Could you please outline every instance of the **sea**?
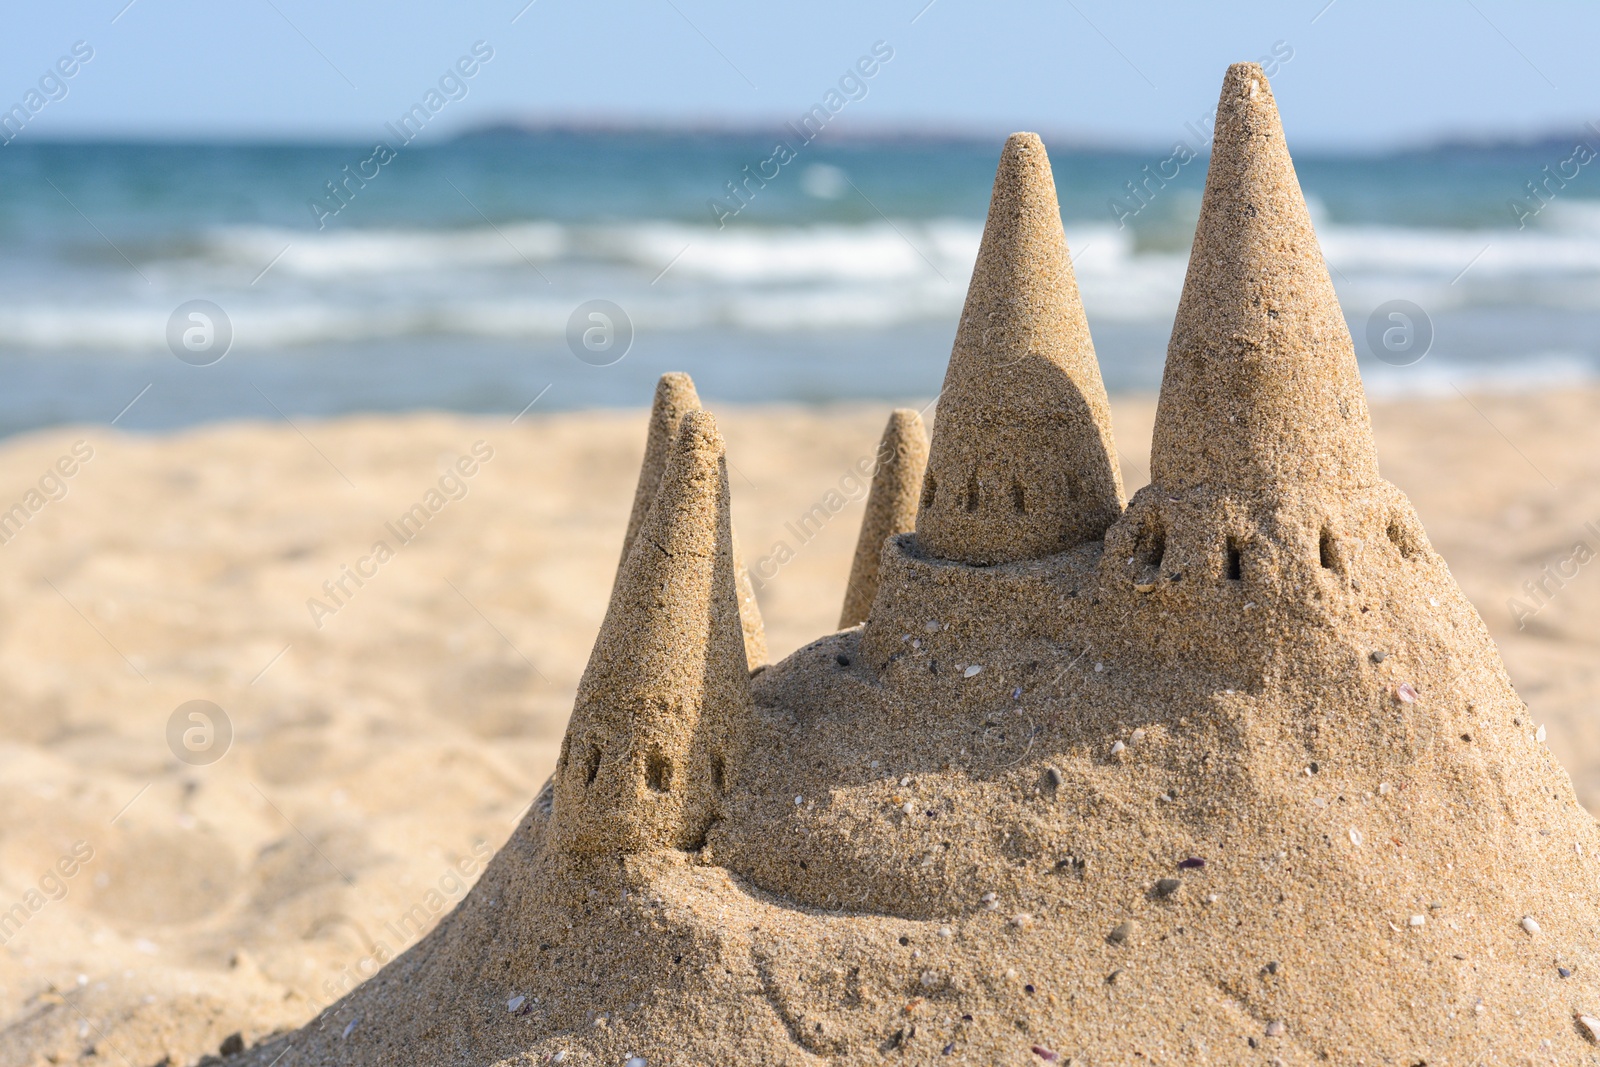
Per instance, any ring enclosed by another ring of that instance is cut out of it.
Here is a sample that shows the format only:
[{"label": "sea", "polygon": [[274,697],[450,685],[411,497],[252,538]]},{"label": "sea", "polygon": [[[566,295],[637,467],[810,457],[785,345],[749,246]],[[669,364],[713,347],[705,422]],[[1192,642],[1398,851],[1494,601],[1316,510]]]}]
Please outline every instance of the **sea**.
[{"label": "sea", "polygon": [[[1003,130],[991,137],[886,135],[817,141],[775,158],[776,132],[493,127],[430,144],[44,142],[19,137],[0,148],[0,435],[71,422],[158,432],[226,419],[310,419],[362,412],[437,410],[521,417],[529,412],[646,405],[660,372],[688,370],[708,403],[882,401],[934,397],[939,387],[977,249]],[[1555,387],[1600,376],[1600,169],[1581,132],[1511,144],[1446,143],[1402,152],[1296,152],[1296,164],[1371,393],[1384,396]],[[1077,145],[1047,137],[1070,247],[1105,381],[1112,392],[1157,389],[1205,178],[1204,152]]]}]

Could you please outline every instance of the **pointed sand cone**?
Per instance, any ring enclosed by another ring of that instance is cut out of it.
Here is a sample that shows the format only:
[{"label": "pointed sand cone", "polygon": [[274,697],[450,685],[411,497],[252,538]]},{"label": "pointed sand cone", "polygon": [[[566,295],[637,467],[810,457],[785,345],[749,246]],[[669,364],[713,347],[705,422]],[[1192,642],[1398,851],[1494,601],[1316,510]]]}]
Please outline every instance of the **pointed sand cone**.
[{"label": "pointed sand cone", "polygon": [[920,415],[912,409],[896,409],[889,418],[878,447],[876,468],[868,498],[839,622],[840,628],[848,628],[865,621],[877,591],[882,550],[886,538],[914,530],[920,492],[928,455],[928,437]]},{"label": "pointed sand cone", "polygon": [[1048,556],[1100,537],[1122,509],[1122,489],[1109,422],[1109,410],[1061,224],[1050,165],[1039,137],[1030,133],[1012,134],[1002,150],[985,230],[941,394],[916,529],[919,548],[926,556],[975,564],[1005,563]]},{"label": "pointed sand cone", "polygon": [[[618,581],[632,545],[649,511],[671,454],[681,420],[688,412],[702,410],[697,391],[689,375],[682,372],[667,372],[658,380],[651,411],[645,451],[618,569]],[[733,549],[748,667],[753,670],[769,661],[763,622],[752,585],[735,537]]]},{"label": "pointed sand cone", "polygon": [[1378,475],[1368,414],[1351,339],[1332,286],[1286,145],[1271,88],[1258,64],[1231,65],[1224,79],[1201,212],[1169,349],[1155,427],[1151,462],[1152,482],[1170,492],[1204,484],[1225,491],[1253,492],[1284,484],[1355,488],[1374,483]]},{"label": "pointed sand cone", "polygon": [[650,415],[645,452],[619,562],[619,570],[626,561],[631,547],[647,515],[668,462],[683,414],[702,409],[694,383],[687,373],[669,372],[662,375],[657,383]]},{"label": "pointed sand cone", "polygon": [[735,575],[724,446],[711,415],[698,410],[685,414],[655,499],[624,564],[579,689],[555,778],[555,838],[569,853],[623,853],[696,846],[715,815],[726,780],[731,729],[750,708],[749,684]]}]

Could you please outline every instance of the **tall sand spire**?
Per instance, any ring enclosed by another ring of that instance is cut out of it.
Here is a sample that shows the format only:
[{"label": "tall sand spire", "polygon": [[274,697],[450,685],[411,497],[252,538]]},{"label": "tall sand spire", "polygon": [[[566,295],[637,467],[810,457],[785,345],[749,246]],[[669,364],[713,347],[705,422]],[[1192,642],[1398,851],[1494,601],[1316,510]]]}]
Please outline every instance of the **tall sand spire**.
[{"label": "tall sand spire", "polygon": [[560,846],[574,853],[617,853],[695,847],[714,818],[727,780],[732,730],[739,716],[750,712],[749,684],[734,568],[724,443],[710,414],[694,410],[684,415],[657,493],[624,564],[577,695],[555,779],[554,813]]},{"label": "tall sand spire", "polygon": [[895,409],[890,416],[879,444],[876,469],[868,498],[839,622],[841,628],[852,627],[865,620],[877,591],[881,555],[886,538],[914,530],[920,491],[928,455],[927,433],[919,413],[911,409]]},{"label": "tall sand spire", "polygon": [[1122,487],[1110,430],[1108,405],[1063,233],[1050,164],[1037,135],[1018,132],[1006,141],[997,171],[986,226],[940,398],[916,528],[919,550],[930,557],[976,564],[1003,563],[1048,556],[1100,537],[1122,509]]},{"label": "tall sand spire", "polygon": [[[688,412],[702,410],[697,391],[689,375],[682,372],[667,372],[658,380],[650,415],[645,454],[641,467],[618,570],[618,581],[632,545],[649,511],[671,454],[681,420]],[[746,646],[748,667],[752,670],[768,662],[764,625],[756,597],[735,536],[733,550],[742,626]]]},{"label": "tall sand spire", "polygon": [[648,426],[645,455],[641,467],[619,562],[619,570],[626,561],[631,547],[647,515],[668,462],[681,419],[687,412],[701,410],[702,406],[692,379],[684,372],[669,372],[662,375],[657,383]]},{"label": "tall sand spire", "polygon": [[1335,296],[1286,145],[1271,87],[1258,64],[1231,65],[1224,78],[1200,217],[1170,344],[1155,426],[1151,465],[1153,483],[1169,491],[1201,485],[1224,490],[1253,491],[1288,483],[1350,489],[1374,483],[1378,476],[1368,414],[1349,333]]}]

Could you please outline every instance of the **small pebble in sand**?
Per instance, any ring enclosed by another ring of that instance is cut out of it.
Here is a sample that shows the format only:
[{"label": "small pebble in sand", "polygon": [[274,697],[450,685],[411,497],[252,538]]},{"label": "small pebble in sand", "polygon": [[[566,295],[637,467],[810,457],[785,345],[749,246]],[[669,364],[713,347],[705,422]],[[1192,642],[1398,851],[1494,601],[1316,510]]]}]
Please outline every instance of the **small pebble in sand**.
[{"label": "small pebble in sand", "polygon": [[1391,783],[1384,782],[1379,784],[1378,791],[1380,795],[1386,795],[1390,793],[1392,789]]},{"label": "small pebble in sand", "polygon": [[1219,899],[1218,895],[1214,893],[1206,895],[1205,899],[1208,904],[1215,904]]},{"label": "small pebble in sand", "polygon": [[1535,733],[1535,741],[1543,743],[1546,739],[1546,727],[1542,724],[1538,726],[1538,727]]},{"label": "small pebble in sand", "polygon": [[1401,683],[1395,687],[1394,692],[1395,697],[1400,703],[1408,704],[1416,702],[1418,698],[1416,690],[1408,683]]},{"label": "small pebble in sand", "polygon": [[1559,977],[1563,979],[1569,978],[1573,972],[1569,969],[1564,967],[1558,966],[1557,969]]},{"label": "small pebble in sand", "polygon": [[1034,924],[1034,918],[1032,914],[1024,912],[1012,916],[1010,920],[1011,925],[1019,929],[1024,930],[1031,929]]},{"label": "small pebble in sand", "polygon": [[998,910],[998,905],[997,894],[993,892],[986,892],[980,897],[980,901],[986,910]]},{"label": "small pebble in sand", "polygon": [[1352,827],[1349,830],[1349,836],[1350,840],[1353,845],[1360,846],[1363,842],[1363,836],[1358,828]]},{"label": "small pebble in sand", "polygon": [[914,802],[908,801],[901,808],[904,814],[909,815],[914,814],[915,808]]},{"label": "small pebble in sand", "polygon": [[910,786],[912,780],[910,776],[904,776],[899,780],[899,784],[902,788]]},{"label": "small pebble in sand", "polygon": [[1104,671],[1104,666],[1103,662],[1096,662],[1094,666],[1094,670],[1096,673],[1100,673]]},{"label": "small pebble in sand", "polygon": [[1145,738],[1145,732],[1143,728],[1137,728],[1129,735],[1129,742],[1132,744],[1138,744]]},{"label": "small pebble in sand", "polygon": [[1030,1048],[1032,1052],[1046,1062],[1054,1063],[1060,1061],[1060,1055],[1056,1052],[1046,1047],[1038,1045],[1034,1045]]},{"label": "small pebble in sand", "polygon": [[1123,741],[1118,740],[1112,744],[1110,752],[1113,757],[1119,756],[1125,751],[1127,747]]},{"label": "small pebble in sand", "polygon": [[1382,650],[1378,650],[1371,653],[1372,662],[1381,664],[1384,660],[1388,658],[1388,653]]},{"label": "small pebble in sand", "polygon": [[966,678],[970,678],[974,677],[982,672],[984,668],[980,665],[970,665],[965,668],[962,675]]},{"label": "small pebble in sand", "polygon": [[510,998],[507,1003],[507,1008],[508,1012],[515,1013],[526,1003],[526,996],[518,994]]},{"label": "small pebble in sand", "polygon": [[1203,858],[1195,857],[1189,857],[1182,860],[1177,864],[1178,868],[1183,870],[1203,868],[1207,863]]},{"label": "small pebble in sand", "polygon": [[924,630],[929,633],[937,632],[940,628],[940,623],[935,620],[928,620],[924,625]]},{"label": "small pebble in sand", "polygon": [[1124,944],[1134,936],[1138,929],[1138,924],[1134,921],[1130,920],[1121,923],[1111,930],[1106,939],[1113,944]]},{"label": "small pebble in sand", "polygon": [[1576,1021],[1583,1027],[1591,1041],[1600,1043],[1600,1019],[1586,1014],[1579,1014]]},{"label": "small pebble in sand", "polygon": [[1011,696],[1014,701],[1020,701],[1023,693],[1022,687],[1018,686],[1013,689]]},{"label": "small pebble in sand", "polygon": [[1282,1021],[1274,1020],[1267,1024],[1265,1031],[1266,1036],[1271,1037],[1281,1036],[1285,1031],[1285,1025]]},{"label": "small pebble in sand", "polygon": [[567,1058],[567,1052],[563,1049],[555,1052],[549,1061],[552,1064],[560,1064],[565,1062]]},{"label": "small pebble in sand", "polygon": [[1540,925],[1532,916],[1524,916],[1521,920],[1520,924],[1523,930],[1530,936],[1534,937],[1538,936],[1541,931]]},{"label": "small pebble in sand", "polygon": [[347,1039],[355,1030],[361,1021],[359,1016],[350,1021],[344,1029],[341,1035],[341,1039]]},{"label": "small pebble in sand", "polygon": [[1413,914],[1408,921],[1409,926],[1413,928],[1419,928],[1425,925],[1426,921],[1426,916],[1422,914]]},{"label": "small pebble in sand", "polygon": [[648,1067],[648,1062],[646,1058],[642,1056],[629,1056],[624,1063],[624,1067]]},{"label": "small pebble in sand", "polygon": [[944,938],[951,938],[953,935],[951,928],[947,926],[941,926],[937,932],[937,936]]},{"label": "small pebble in sand", "polygon": [[1155,885],[1155,891],[1159,897],[1166,898],[1173,896],[1182,886],[1181,880],[1173,877],[1167,877],[1157,881]]}]

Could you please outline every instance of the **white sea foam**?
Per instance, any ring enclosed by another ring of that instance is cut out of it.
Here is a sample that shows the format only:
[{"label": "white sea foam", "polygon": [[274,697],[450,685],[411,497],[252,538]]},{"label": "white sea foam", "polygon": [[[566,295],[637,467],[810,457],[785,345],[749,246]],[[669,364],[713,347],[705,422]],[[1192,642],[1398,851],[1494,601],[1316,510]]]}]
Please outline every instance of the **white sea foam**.
[{"label": "white sea foam", "polygon": [[[0,345],[33,350],[161,351],[167,317],[177,304],[201,295],[222,305],[233,320],[236,347],[257,349],[414,336],[551,339],[561,336],[573,306],[599,295],[623,305],[639,330],[678,331],[730,328],[753,333],[877,329],[920,323],[955,324],[982,234],[978,219],[881,219],[855,224],[705,226],[661,219],[588,225],[526,220],[458,229],[293,230],[261,226],[217,228],[194,241],[137,258],[148,285],[128,272],[125,287],[71,288],[0,296]],[[1464,230],[1322,223],[1322,245],[1343,301],[1353,316],[1394,297],[1414,300],[1432,312],[1475,306],[1600,309],[1600,201],[1555,202],[1527,229]],[[1187,254],[1140,249],[1133,232],[1106,224],[1071,222],[1066,229],[1082,294],[1092,321],[1170,323],[1182,291]]]},{"label": "white sea foam", "polygon": [[1361,372],[1366,393],[1375,400],[1414,397],[1446,397],[1477,392],[1526,392],[1592,383],[1597,380],[1597,368],[1594,361],[1579,354],[1558,352],[1542,352],[1514,358],[1498,364],[1468,364],[1452,360],[1446,356],[1432,356],[1409,367],[1393,367],[1381,364],[1364,365]]}]

